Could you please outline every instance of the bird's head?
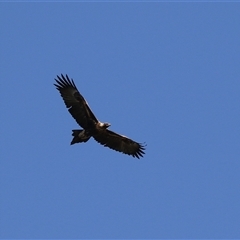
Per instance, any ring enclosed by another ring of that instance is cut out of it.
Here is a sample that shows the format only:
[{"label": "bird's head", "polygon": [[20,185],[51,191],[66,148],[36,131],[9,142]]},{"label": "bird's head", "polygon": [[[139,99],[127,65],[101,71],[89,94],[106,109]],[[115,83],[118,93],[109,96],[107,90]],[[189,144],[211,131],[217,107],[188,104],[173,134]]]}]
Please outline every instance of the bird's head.
[{"label": "bird's head", "polygon": [[111,127],[111,124],[109,123],[100,123],[99,125],[103,128],[107,129],[110,125]]},{"label": "bird's head", "polygon": [[104,123],[104,126],[102,126],[106,129],[110,126],[112,125],[109,123]]}]

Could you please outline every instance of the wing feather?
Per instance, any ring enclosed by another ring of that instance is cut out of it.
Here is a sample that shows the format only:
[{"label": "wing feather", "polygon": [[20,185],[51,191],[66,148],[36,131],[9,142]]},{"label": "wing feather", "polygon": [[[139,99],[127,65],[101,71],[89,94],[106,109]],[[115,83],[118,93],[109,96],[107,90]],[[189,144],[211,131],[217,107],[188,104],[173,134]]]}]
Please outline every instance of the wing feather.
[{"label": "wing feather", "polygon": [[54,84],[61,95],[67,108],[72,116],[81,127],[86,129],[87,128],[93,124],[98,122],[97,118],[94,115],[88,105],[86,101],[83,97],[79,92],[74,82],[75,81],[69,79],[68,75],[64,76],[62,73],[61,76],[57,76],[57,79],[55,79],[57,84]]},{"label": "wing feather", "polygon": [[99,129],[98,133],[94,135],[93,136],[95,140],[106,147],[108,147],[114,150],[130,155],[139,159],[141,157],[145,154],[144,149],[145,151],[145,145],[136,142],[122,135],[116,133],[107,129]]}]

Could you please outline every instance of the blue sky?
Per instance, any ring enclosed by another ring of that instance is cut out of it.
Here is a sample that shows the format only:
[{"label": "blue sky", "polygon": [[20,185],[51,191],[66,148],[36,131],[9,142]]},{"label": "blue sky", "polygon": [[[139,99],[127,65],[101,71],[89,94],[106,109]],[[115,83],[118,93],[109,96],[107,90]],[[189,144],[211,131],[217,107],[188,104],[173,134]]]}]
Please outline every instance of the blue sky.
[{"label": "blue sky", "polygon": [[[0,3],[1,47],[1,76],[0,85],[1,101],[0,202],[0,238],[239,238],[240,196],[240,70],[239,66],[240,60],[240,7],[239,3],[96,3]],[[147,144],[146,155],[139,160],[103,147],[92,139],[87,143],[70,146],[71,130],[79,127],[68,112],[58,92],[53,85],[55,76],[62,73],[71,77],[99,120],[112,123],[110,129],[133,139]]]}]

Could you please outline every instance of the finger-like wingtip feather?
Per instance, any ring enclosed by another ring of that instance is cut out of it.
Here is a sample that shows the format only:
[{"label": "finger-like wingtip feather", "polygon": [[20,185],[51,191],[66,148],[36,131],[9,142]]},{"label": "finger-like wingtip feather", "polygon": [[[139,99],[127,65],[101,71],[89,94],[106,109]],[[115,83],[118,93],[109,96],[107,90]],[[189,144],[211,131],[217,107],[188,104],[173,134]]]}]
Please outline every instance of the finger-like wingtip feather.
[{"label": "finger-like wingtip feather", "polygon": [[77,89],[77,88],[72,78],[71,81],[67,74],[66,75],[65,77],[62,73],[61,76],[57,75],[57,80],[55,77],[55,81],[58,83],[56,84],[55,82],[54,87],[55,85],[58,91],[59,90],[62,88],[70,86],[76,89]]},{"label": "finger-like wingtip feather", "polygon": [[138,158],[139,160],[141,156],[142,158],[145,153],[144,151],[146,150],[146,146],[148,146],[144,143],[138,143],[139,147],[139,149],[135,152],[137,153],[132,154],[132,156]]}]

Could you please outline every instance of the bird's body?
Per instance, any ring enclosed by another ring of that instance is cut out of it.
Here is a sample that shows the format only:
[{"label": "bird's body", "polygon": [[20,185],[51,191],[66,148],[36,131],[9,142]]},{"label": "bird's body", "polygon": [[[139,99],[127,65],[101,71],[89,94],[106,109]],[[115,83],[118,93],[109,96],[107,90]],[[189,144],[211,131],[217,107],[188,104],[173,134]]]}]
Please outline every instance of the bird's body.
[{"label": "bird's body", "polygon": [[122,135],[120,135],[107,129],[111,125],[108,123],[103,123],[97,120],[97,119],[89,107],[86,101],[77,89],[72,79],[70,80],[68,76],[61,75],[61,77],[58,75],[56,80],[57,84],[54,84],[61,95],[68,110],[72,116],[76,121],[83,129],[76,130],[72,130],[72,134],[73,138],[71,144],[86,142],[92,137],[98,142],[103,145],[112,149],[138,158],[143,157],[145,146],[130,139]]}]

